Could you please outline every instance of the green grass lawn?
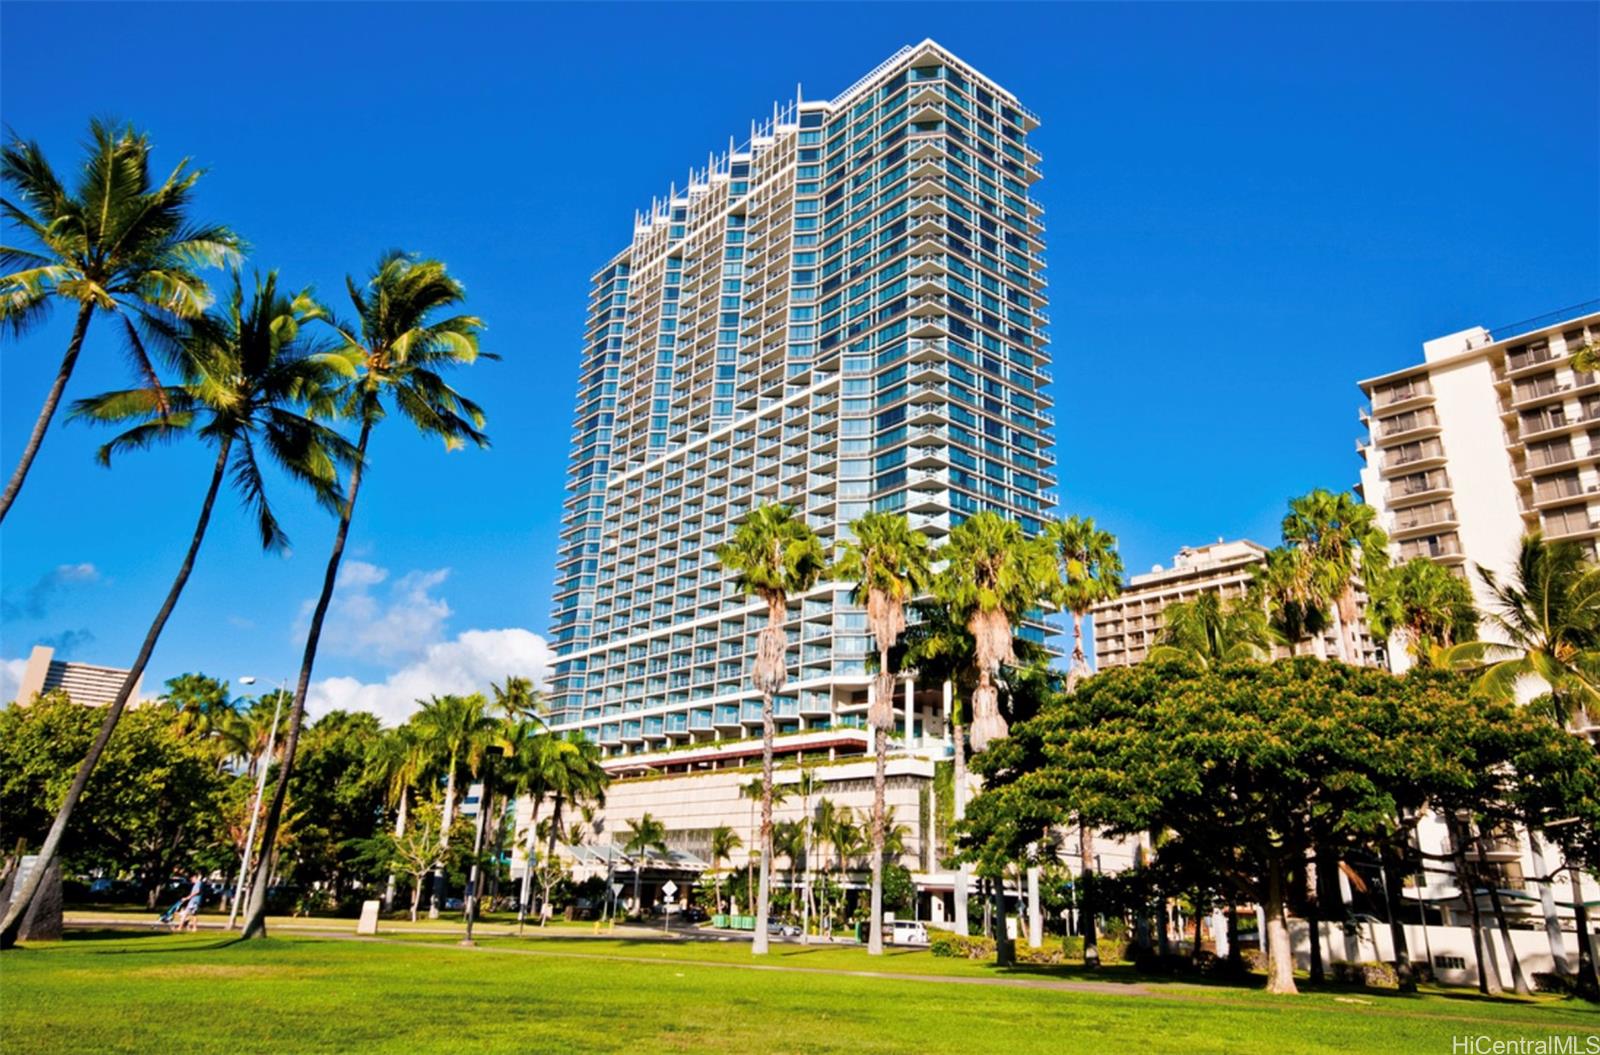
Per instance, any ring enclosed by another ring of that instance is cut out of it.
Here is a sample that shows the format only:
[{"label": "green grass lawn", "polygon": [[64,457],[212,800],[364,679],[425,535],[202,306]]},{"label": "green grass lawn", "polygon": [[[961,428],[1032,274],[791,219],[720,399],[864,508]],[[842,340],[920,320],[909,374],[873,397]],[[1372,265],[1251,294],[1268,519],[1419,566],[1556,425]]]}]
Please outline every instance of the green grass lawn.
[{"label": "green grass lawn", "polygon": [[855,948],[782,945],[758,962],[743,943],[651,941],[549,934],[527,939],[493,938],[466,950],[445,934],[359,941],[286,934],[266,942],[230,945],[217,934],[143,935],[101,931],[0,955],[0,1050],[11,1052],[455,1052],[576,1053],[624,1051],[813,1052],[1175,1052],[1450,1052],[1452,1036],[1484,1034],[1503,1040],[1563,1034],[1600,1035],[1600,1008],[1554,999],[1491,1002],[1460,992],[1409,997],[1340,991],[1277,999],[1250,988],[1173,984],[1108,970],[1083,989],[1082,973],[1057,969],[1002,974],[991,967],[902,949],[876,959]]}]

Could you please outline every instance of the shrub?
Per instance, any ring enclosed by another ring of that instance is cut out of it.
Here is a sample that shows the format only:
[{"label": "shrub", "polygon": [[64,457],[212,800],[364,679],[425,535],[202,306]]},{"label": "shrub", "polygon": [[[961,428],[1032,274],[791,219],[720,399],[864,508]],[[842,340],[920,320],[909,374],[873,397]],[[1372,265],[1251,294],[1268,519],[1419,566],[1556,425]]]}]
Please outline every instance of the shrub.
[{"label": "shrub", "polygon": [[1391,964],[1381,962],[1341,963],[1333,964],[1332,974],[1335,980],[1374,989],[1398,989],[1398,978]]},{"label": "shrub", "polygon": [[1065,962],[1065,956],[1063,946],[1051,943],[1047,943],[1038,948],[1029,947],[1026,943],[1018,943],[1015,953],[1016,963],[1035,965],[1059,965]]},{"label": "shrub", "polygon": [[1577,995],[1576,978],[1552,972],[1534,972],[1532,976],[1532,986],[1536,992],[1559,994],[1569,996]]},{"label": "shrub", "polygon": [[1247,970],[1254,972],[1265,972],[1267,965],[1267,956],[1261,949],[1242,949],[1241,956]]},{"label": "shrub", "polygon": [[977,960],[985,960],[994,958],[996,953],[995,943],[992,938],[980,936],[964,936],[946,931],[934,931],[930,941],[930,952],[935,956],[951,958],[963,958]]}]

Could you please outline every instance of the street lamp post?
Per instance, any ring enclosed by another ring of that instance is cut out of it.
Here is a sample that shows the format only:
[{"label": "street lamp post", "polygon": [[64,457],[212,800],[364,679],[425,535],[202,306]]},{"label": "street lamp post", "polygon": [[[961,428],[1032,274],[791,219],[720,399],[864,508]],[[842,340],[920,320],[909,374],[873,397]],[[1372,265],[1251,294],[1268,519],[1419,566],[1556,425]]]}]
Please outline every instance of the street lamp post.
[{"label": "street lamp post", "polygon": [[[281,684],[275,699],[274,713],[266,749],[260,763],[258,779],[247,837],[244,845],[239,873],[235,886],[226,927],[230,931],[235,923],[249,868],[252,849],[258,826],[268,769],[274,748],[283,697],[286,687],[286,678]],[[247,686],[255,684],[256,680],[252,675],[240,678],[240,683]]]}]

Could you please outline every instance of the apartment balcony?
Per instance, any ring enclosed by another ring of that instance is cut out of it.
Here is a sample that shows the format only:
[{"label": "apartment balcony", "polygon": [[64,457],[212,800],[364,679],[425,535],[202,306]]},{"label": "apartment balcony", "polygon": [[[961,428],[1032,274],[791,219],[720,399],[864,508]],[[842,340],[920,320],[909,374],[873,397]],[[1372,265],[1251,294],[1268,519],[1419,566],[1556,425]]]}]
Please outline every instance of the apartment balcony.
[{"label": "apartment balcony", "polygon": [[1522,507],[1527,511],[1540,511],[1573,503],[1576,500],[1593,496],[1600,492],[1600,487],[1591,484],[1586,488],[1580,484],[1570,484],[1557,487],[1535,488],[1530,501]]},{"label": "apartment balcony", "polygon": [[719,730],[742,732],[743,726],[740,719],[739,706],[732,704],[717,704],[712,721],[714,727]]},{"label": "apartment balcony", "polygon": [[1418,381],[1403,387],[1394,387],[1387,390],[1379,390],[1373,393],[1372,400],[1373,410],[1388,413],[1425,406],[1433,401],[1434,396],[1430,385],[1423,381]]},{"label": "apartment balcony", "polygon": [[1380,473],[1384,477],[1404,474],[1443,465],[1447,459],[1441,444],[1434,443],[1415,450],[1407,450],[1392,448],[1384,450]]},{"label": "apartment balcony", "polygon": [[1553,381],[1548,383],[1514,387],[1511,397],[1511,408],[1518,411],[1552,401],[1565,399],[1573,390],[1571,382]]},{"label": "apartment balcony", "polygon": [[1408,506],[1448,496],[1452,491],[1449,481],[1441,472],[1436,479],[1431,479],[1425,483],[1401,488],[1391,484],[1388,490],[1388,501],[1391,507]]},{"label": "apartment balcony", "polygon": [[1390,533],[1392,538],[1399,542],[1427,534],[1435,534],[1442,530],[1452,530],[1459,526],[1458,517],[1452,505],[1443,510],[1403,510],[1394,514],[1393,529]]},{"label": "apartment balcony", "polygon": [[1557,362],[1565,358],[1565,354],[1557,354],[1546,345],[1542,347],[1528,349],[1521,353],[1513,353],[1506,356],[1504,374],[1505,378],[1517,378],[1537,371],[1540,366]]}]

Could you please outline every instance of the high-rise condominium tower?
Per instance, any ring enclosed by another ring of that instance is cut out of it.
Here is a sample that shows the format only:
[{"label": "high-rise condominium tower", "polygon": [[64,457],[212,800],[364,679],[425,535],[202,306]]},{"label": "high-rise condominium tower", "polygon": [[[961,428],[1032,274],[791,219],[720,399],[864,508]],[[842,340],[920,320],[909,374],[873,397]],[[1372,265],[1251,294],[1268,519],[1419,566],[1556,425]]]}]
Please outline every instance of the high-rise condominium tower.
[{"label": "high-rise condominium tower", "polygon": [[[635,220],[632,243],[595,273],[582,357],[552,623],[557,659],[550,696],[554,725],[599,741],[608,756],[641,756],[689,743],[748,738],[760,729],[760,709],[748,675],[765,609],[740,596],[712,553],[752,508],[767,502],[789,502],[831,546],[854,518],[871,509],[903,512],[936,542],[967,515],[992,508],[1034,532],[1053,503],[1041,209],[1029,196],[1040,162],[1027,139],[1039,122],[1008,92],[931,41],[899,51],[833,100],[794,100],[754,127],[749,141],[713,157]],[[867,704],[866,619],[843,584],[826,583],[790,604],[789,685],[776,704],[779,732],[835,730],[860,723]],[[941,732],[943,686],[909,684],[897,705],[908,740]]]}]

